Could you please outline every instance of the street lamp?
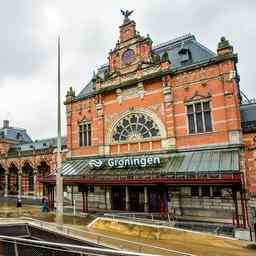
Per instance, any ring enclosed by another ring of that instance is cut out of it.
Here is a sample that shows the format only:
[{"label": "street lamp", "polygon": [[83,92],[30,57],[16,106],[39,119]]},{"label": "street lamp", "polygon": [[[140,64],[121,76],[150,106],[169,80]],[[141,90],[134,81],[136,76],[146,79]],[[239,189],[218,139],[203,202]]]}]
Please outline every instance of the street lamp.
[{"label": "street lamp", "polygon": [[61,104],[60,85],[61,81],[60,80],[60,37],[58,37],[58,98],[57,119],[57,135],[58,133],[57,142],[57,155],[56,182],[56,224],[60,225],[60,227],[63,223],[63,178],[61,173],[62,169],[61,147]]}]

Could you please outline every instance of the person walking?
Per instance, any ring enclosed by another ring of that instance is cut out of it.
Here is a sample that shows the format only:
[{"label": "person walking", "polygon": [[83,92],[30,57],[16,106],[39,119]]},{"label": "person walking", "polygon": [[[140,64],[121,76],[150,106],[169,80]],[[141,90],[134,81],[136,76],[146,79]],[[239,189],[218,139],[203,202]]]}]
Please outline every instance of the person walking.
[{"label": "person walking", "polygon": [[48,198],[47,197],[43,197],[43,201],[42,199],[43,205],[42,212],[49,212],[49,207]]}]

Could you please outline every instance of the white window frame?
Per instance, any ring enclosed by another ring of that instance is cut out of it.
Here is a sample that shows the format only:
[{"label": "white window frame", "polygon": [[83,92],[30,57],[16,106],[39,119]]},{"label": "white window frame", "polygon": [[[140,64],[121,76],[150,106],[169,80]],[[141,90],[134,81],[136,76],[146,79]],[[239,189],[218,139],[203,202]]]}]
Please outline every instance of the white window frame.
[{"label": "white window frame", "polygon": [[[207,99],[202,99],[204,100],[200,100],[188,102],[185,104],[186,110],[187,128],[187,134],[190,135],[195,135],[199,134],[210,133],[214,132],[213,118],[212,113],[212,104],[211,100]],[[206,131],[205,124],[205,119],[203,107],[203,103],[204,103],[209,101],[210,109],[211,124],[212,128],[211,131]],[[195,104],[197,104],[199,103],[201,104],[203,121],[203,132],[198,132],[196,118]],[[195,126],[195,133],[190,133],[189,128],[188,107],[189,105],[193,105],[193,115]]]}]

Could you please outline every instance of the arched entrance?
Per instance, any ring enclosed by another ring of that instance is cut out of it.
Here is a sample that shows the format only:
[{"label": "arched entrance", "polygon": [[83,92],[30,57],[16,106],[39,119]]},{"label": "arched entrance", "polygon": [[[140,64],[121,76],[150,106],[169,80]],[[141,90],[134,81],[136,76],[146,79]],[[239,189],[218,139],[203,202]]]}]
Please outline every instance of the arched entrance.
[{"label": "arched entrance", "polygon": [[[41,161],[39,166],[37,167],[38,171],[38,174],[37,174],[39,178],[43,178],[48,176],[50,173],[50,167],[46,161]],[[46,194],[44,190],[44,188],[43,183],[37,181],[37,190],[39,195],[42,196]]]},{"label": "arched entrance", "polygon": [[8,194],[11,195],[17,195],[19,190],[19,185],[18,168],[14,165],[16,164],[12,163],[9,168],[8,183]]},{"label": "arched entrance", "polygon": [[31,163],[26,162],[22,168],[22,180],[23,194],[26,195],[33,195],[34,193],[34,172],[33,167],[29,164]]}]

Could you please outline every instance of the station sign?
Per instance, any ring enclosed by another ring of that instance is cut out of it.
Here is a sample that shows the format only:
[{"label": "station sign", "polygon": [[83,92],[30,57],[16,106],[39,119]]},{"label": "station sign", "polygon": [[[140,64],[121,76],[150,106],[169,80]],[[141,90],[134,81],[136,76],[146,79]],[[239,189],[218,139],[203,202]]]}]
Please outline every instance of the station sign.
[{"label": "station sign", "polygon": [[89,160],[88,165],[92,168],[121,168],[140,167],[155,166],[160,165],[160,157],[156,156],[140,156],[136,157],[123,157],[117,158],[99,159],[95,159]]}]

